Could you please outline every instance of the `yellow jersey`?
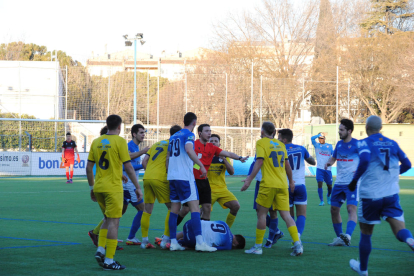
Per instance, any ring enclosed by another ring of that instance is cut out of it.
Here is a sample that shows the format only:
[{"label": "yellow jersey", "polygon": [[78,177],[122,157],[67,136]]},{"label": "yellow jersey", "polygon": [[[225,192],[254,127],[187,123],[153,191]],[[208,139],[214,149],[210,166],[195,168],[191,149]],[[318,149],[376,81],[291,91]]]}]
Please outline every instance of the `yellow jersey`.
[{"label": "yellow jersey", "polygon": [[263,187],[276,188],[288,188],[288,183],[287,179],[285,166],[285,162],[288,162],[288,157],[285,145],[280,141],[276,139],[271,139],[266,137],[257,141],[256,146],[256,159],[263,159],[263,164],[261,168],[262,175],[262,179],[259,185]]},{"label": "yellow jersey", "polygon": [[[227,186],[225,180],[226,166],[225,166],[223,158],[219,157],[214,157],[211,164],[207,174],[207,177],[209,181],[210,185],[212,191],[215,190],[223,188],[227,188]],[[226,159],[230,164],[230,159],[226,157]]]},{"label": "yellow jersey", "polygon": [[88,161],[96,163],[96,168],[94,192],[123,192],[122,178],[123,164],[131,161],[128,151],[126,140],[117,135],[103,135],[94,140],[91,146],[88,158]]},{"label": "yellow jersey", "polygon": [[149,155],[149,159],[144,175],[143,179],[154,179],[162,181],[167,181],[166,162],[167,153],[168,151],[169,139],[163,140],[158,142],[151,146],[151,147],[146,154]]}]

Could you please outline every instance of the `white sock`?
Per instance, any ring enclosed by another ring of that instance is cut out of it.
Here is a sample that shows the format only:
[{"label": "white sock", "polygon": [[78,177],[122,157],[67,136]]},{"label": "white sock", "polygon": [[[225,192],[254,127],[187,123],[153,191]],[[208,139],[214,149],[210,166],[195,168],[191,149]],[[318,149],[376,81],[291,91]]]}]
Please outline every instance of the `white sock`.
[{"label": "white sock", "polygon": [[171,244],[178,244],[177,239],[171,239]]},{"label": "white sock", "polygon": [[142,240],[143,243],[148,243],[149,242],[148,237],[143,237]]},{"label": "white sock", "polygon": [[262,244],[255,244],[255,247],[260,248],[258,247],[262,247]]},{"label": "white sock", "polygon": [[105,264],[109,264],[108,265],[114,262],[113,259],[105,258],[105,262],[104,260]]},{"label": "white sock", "polygon": [[166,236],[164,234],[162,239],[164,242],[168,242],[170,240],[169,236]]},{"label": "white sock", "polygon": [[98,247],[97,252],[99,252],[103,254],[105,254],[105,248],[103,247]]},{"label": "white sock", "polygon": [[281,231],[279,230],[274,234],[280,234]]},{"label": "white sock", "polygon": [[204,243],[204,239],[203,239],[202,235],[197,235],[196,238],[196,243],[202,245],[200,244]]}]

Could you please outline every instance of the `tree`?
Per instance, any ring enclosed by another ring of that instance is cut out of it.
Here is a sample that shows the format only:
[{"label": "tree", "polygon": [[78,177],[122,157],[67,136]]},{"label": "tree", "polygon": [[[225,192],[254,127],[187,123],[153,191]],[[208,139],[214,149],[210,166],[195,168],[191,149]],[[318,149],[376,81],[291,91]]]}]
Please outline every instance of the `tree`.
[{"label": "tree", "polygon": [[361,27],[365,30],[372,34],[380,33],[384,33],[390,35],[403,31],[413,31],[414,23],[414,7],[412,1],[406,0],[371,0],[371,12],[369,12],[369,17],[361,23]]}]

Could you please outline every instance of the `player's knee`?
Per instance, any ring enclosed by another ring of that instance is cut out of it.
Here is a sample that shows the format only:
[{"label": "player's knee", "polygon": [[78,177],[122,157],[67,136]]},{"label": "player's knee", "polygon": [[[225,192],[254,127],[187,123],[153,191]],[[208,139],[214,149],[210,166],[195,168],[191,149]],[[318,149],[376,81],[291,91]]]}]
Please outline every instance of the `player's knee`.
[{"label": "player's knee", "polygon": [[348,214],[351,214],[356,213],[356,206],[352,205],[348,205],[347,208]]},{"label": "player's knee", "polygon": [[331,206],[331,214],[339,214],[340,210],[340,208],[335,206]]}]

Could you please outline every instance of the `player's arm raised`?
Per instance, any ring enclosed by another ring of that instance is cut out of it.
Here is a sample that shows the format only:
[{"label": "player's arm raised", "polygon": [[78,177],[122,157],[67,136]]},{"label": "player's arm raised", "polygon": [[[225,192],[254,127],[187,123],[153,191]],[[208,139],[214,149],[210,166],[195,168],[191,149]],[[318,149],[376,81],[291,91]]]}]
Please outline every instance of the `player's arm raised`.
[{"label": "player's arm raised", "polygon": [[250,157],[249,156],[243,157],[231,152],[225,151],[221,151],[219,155],[221,157],[227,157],[231,158],[235,160],[239,160],[243,163],[247,161],[246,160]]},{"label": "player's arm raised", "polygon": [[193,148],[193,144],[192,143],[189,143],[185,144],[185,149],[188,155],[192,161],[200,167],[201,174],[201,178],[203,178],[206,176],[207,172],[204,166],[198,158]]},{"label": "player's arm raised", "polygon": [[95,163],[88,160],[86,170],[87,178],[90,189],[90,194],[91,200],[95,202],[97,201],[93,191],[94,181],[93,168]]},{"label": "player's arm raised", "polygon": [[232,165],[227,161],[228,160],[224,158],[223,161],[226,167],[226,169],[229,174],[230,175],[234,175],[234,169]]},{"label": "player's arm raised", "polygon": [[250,185],[252,181],[256,176],[260,170],[263,164],[263,158],[256,158],[255,165],[254,163],[253,169],[250,175],[245,179],[240,182],[244,182],[244,184],[241,189],[241,191],[243,191],[247,190]]},{"label": "player's arm raised", "polygon": [[142,155],[147,153],[147,151],[151,148],[147,146],[148,147],[146,147],[141,150],[137,152],[130,152],[129,154],[131,159],[134,159],[141,156]]},{"label": "player's arm raised", "polygon": [[150,156],[147,154],[146,154],[142,162],[142,165],[145,170],[146,170],[147,166]]}]

